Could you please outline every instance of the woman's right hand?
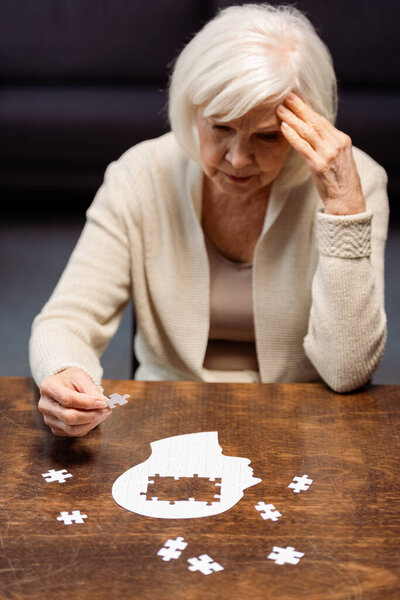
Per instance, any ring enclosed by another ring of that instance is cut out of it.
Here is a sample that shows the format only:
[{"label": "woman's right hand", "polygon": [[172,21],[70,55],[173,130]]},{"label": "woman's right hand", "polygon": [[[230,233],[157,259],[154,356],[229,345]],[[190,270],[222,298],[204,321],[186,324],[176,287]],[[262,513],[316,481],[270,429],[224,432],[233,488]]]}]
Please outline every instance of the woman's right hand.
[{"label": "woman's right hand", "polygon": [[82,437],[104,420],[111,414],[111,409],[107,405],[101,392],[88,375],[82,370],[76,367],[70,367],[57,374],[45,378],[40,385],[40,397],[38,407],[44,416],[44,421],[55,435],[67,437]]}]

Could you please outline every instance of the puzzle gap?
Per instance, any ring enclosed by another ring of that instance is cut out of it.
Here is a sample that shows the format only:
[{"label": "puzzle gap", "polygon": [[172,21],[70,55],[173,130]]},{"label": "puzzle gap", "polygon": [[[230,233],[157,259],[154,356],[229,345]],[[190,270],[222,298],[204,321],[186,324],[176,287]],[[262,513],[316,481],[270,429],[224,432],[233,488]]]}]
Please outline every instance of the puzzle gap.
[{"label": "puzzle gap", "polygon": [[148,476],[147,491],[140,494],[146,496],[146,500],[156,499],[160,501],[167,501],[173,504],[179,501],[196,501],[205,502],[208,506],[220,501],[220,496],[221,478],[216,478],[212,479],[205,477],[199,477],[196,473],[191,477],[183,477],[161,476],[158,474]]}]

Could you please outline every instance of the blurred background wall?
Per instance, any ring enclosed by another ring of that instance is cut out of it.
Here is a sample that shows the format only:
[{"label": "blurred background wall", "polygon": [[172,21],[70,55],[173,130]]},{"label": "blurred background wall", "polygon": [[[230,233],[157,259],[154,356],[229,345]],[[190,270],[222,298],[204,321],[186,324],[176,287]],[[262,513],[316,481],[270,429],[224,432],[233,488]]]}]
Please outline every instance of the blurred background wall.
[{"label": "blurred background wall", "polygon": [[[0,270],[2,289],[0,300],[0,330],[3,350],[0,357],[0,375],[28,375],[27,347],[32,319],[49,296],[79,235],[84,219],[84,214],[102,180],[105,166],[132,145],[167,131],[166,92],[170,64],[193,34],[220,9],[236,2],[219,0],[32,0],[0,0],[0,182],[1,204]],[[388,171],[391,219],[387,253],[386,281],[389,340],[384,360],[375,378],[377,382],[400,383],[400,319],[397,308],[400,301],[397,263],[400,258],[400,181],[398,141],[400,137],[400,60],[398,28],[400,6],[397,0],[335,0],[298,0],[296,5],[308,15],[332,53],[339,83],[340,99],[337,126],[351,136],[354,144],[373,156]],[[106,352],[103,361],[106,377],[122,378],[130,376],[130,313],[128,309],[117,335]]]}]

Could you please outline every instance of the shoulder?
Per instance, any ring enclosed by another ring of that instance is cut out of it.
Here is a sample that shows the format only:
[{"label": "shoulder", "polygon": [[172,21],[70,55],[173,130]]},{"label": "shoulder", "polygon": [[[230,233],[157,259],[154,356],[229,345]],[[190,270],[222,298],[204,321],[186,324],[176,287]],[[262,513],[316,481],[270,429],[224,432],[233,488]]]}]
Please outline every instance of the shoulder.
[{"label": "shoulder", "polygon": [[130,222],[133,220],[140,224],[151,223],[154,228],[155,223],[162,220],[166,222],[166,214],[174,215],[172,220],[177,220],[178,216],[192,209],[189,199],[195,200],[196,194],[201,187],[201,167],[190,158],[177,142],[174,134],[170,132],[158,138],[147,140],[132,147],[125,152],[107,168],[103,186],[107,193],[104,194],[105,201],[114,205],[117,212]]},{"label": "shoulder", "polygon": [[174,133],[170,132],[157,138],[146,140],[139,143],[125,151],[121,156],[107,166],[104,177],[103,186],[111,193],[107,194],[115,198],[123,196],[128,200],[128,204],[132,206],[145,197],[147,203],[155,196],[166,193],[170,188],[174,188],[185,176],[189,159],[177,142]]},{"label": "shoulder", "polygon": [[139,165],[142,167],[146,165],[150,166],[153,171],[160,169],[164,169],[168,166],[187,160],[187,157],[177,142],[175,136],[171,131],[159,137],[143,141],[130,148],[121,155],[117,162],[127,168],[136,171]]},{"label": "shoulder", "polygon": [[139,206],[143,204],[142,199],[146,197],[146,203],[150,202],[155,195],[160,193],[160,184],[162,189],[166,187],[164,182],[171,180],[171,176],[165,176],[166,164],[172,165],[178,162],[182,162],[181,151],[172,132],[157,138],[143,141],[125,151],[122,155],[107,166],[102,184],[98,191],[90,209],[90,216],[97,210],[107,209],[117,214],[123,214],[125,210],[129,216],[133,210],[136,214]]},{"label": "shoulder", "polygon": [[353,154],[360,177],[362,187],[368,209],[371,210],[374,216],[373,223],[373,234],[386,235],[388,225],[389,213],[389,203],[387,193],[387,175],[385,169],[371,157],[366,153],[358,148],[353,147]]},{"label": "shoulder", "polygon": [[385,169],[370,156],[359,148],[353,146],[353,154],[360,177],[363,191],[367,202],[367,206],[374,212],[378,210],[386,210],[388,205],[387,193],[386,189],[387,185],[387,175]]},{"label": "shoulder", "polygon": [[387,175],[385,170],[383,167],[364,151],[356,147],[353,147],[353,154],[357,167],[360,177],[363,183],[368,182],[378,181],[386,184],[387,180]]},{"label": "shoulder", "polygon": [[146,205],[154,204],[155,205],[176,206],[186,202],[188,196],[195,194],[201,186],[201,166],[192,159],[182,148],[177,141],[173,132],[169,132],[161,137],[144,141],[126,151],[117,162],[125,172],[129,174],[130,187],[142,197],[146,196]]}]

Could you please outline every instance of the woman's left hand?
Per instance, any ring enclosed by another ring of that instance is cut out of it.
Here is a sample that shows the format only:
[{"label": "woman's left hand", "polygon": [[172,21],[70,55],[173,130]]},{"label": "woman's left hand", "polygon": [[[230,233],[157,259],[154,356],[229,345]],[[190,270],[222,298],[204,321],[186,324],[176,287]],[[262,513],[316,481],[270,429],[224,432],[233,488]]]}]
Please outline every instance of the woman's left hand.
[{"label": "woman's left hand", "polygon": [[295,94],[291,93],[286,98],[284,103],[277,108],[277,115],[282,120],[281,127],[282,133],[291,145],[306,161],[310,168],[313,179],[324,206],[324,212],[328,214],[345,215],[358,213],[366,210],[365,200],[362,190],[359,176],[352,152],[352,142],[349,136],[335,128],[327,119],[316,112]]}]

